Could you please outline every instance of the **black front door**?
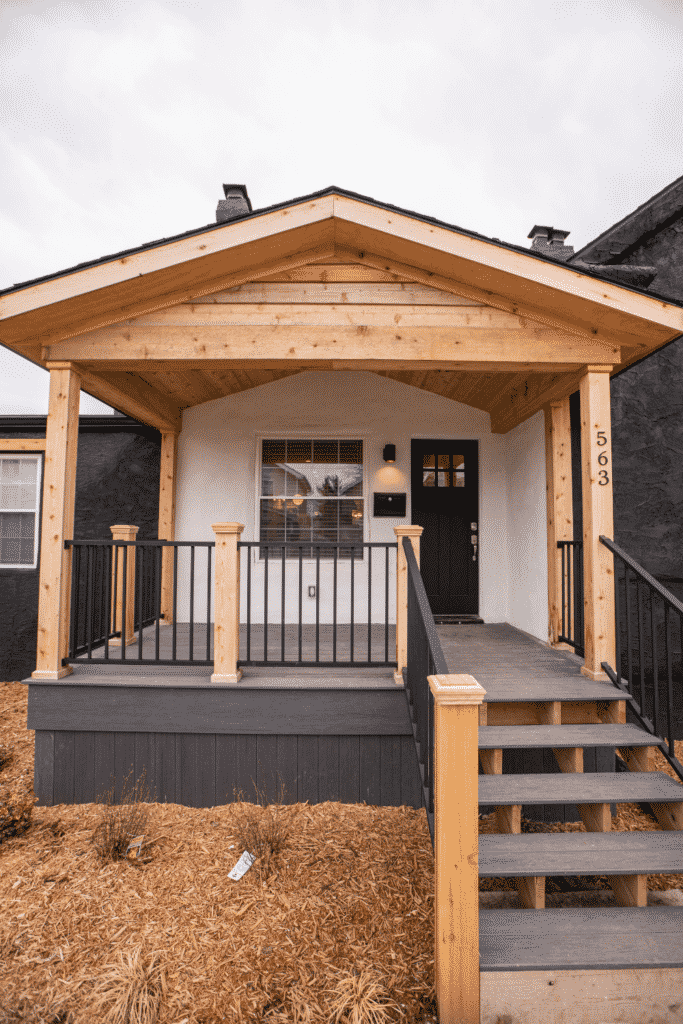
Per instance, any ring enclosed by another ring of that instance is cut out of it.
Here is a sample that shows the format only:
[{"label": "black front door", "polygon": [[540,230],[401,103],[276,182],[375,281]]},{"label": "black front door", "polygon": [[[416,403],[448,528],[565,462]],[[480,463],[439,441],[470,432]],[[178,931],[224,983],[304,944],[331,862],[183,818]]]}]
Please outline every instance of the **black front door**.
[{"label": "black front door", "polygon": [[433,615],[478,614],[478,441],[426,440],[419,439],[411,442],[411,483],[412,523],[423,527],[420,549],[420,567]]}]

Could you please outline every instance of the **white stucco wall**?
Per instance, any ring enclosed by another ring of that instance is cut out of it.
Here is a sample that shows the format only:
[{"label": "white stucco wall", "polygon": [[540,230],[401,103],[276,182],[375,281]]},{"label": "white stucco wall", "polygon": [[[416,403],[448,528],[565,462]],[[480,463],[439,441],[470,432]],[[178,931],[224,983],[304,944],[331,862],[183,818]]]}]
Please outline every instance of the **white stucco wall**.
[{"label": "white stucco wall", "polygon": [[[257,458],[262,436],[359,437],[364,441],[365,475],[365,541],[394,541],[393,525],[410,524],[410,438],[433,437],[479,440],[479,533],[480,613],[486,622],[509,621],[541,638],[546,636],[545,542],[544,481],[543,422],[538,417],[507,435],[493,435],[487,413],[367,372],[308,372],[185,410],[179,443],[176,506],[176,539],[213,541],[212,522],[237,521],[245,524],[242,540],[257,539]],[[371,494],[375,491],[406,491],[408,502],[406,519],[374,519],[371,514]],[[305,563],[303,621],[314,621],[315,601],[307,597],[307,585],[314,582],[315,564]],[[205,615],[205,579],[200,558],[197,571],[195,617]],[[277,571],[270,579],[270,613],[279,618],[280,580]],[[293,569],[287,596],[288,621],[297,617]],[[389,442],[397,444],[397,463],[387,466],[381,458],[384,444]],[[361,570],[357,578],[358,614],[365,616],[362,599],[368,577]],[[384,619],[383,605],[378,588],[373,601],[373,620]],[[187,593],[180,603],[179,620],[188,620]],[[392,575],[390,590],[391,622],[394,618],[395,581]],[[330,586],[323,579],[320,592],[324,602],[330,599]],[[339,592],[348,569],[348,563],[340,567]],[[252,571],[258,579],[263,565],[252,561]]]},{"label": "white stucco wall", "polygon": [[506,466],[508,515],[507,528],[509,567],[508,594],[508,622],[547,643],[548,637],[547,561],[547,537],[544,415],[540,412],[505,435],[507,450]]}]

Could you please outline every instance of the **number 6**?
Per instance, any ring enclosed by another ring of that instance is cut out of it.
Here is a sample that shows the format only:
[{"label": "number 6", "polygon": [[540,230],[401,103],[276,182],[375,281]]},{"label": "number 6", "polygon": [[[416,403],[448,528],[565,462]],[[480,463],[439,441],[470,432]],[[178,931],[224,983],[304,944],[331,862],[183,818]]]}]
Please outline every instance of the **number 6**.
[{"label": "number 6", "polygon": [[608,458],[606,454],[607,453],[602,453],[598,456],[598,460],[597,460],[599,465],[604,466],[608,464]]}]

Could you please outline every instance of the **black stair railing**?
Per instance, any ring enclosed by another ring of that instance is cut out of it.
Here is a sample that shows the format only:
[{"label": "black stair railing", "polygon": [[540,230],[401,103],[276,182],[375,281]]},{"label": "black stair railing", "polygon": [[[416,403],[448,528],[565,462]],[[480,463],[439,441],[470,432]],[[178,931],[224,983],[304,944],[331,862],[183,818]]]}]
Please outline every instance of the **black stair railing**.
[{"label": "black stair railing", "polygon": [[583,545],[581,541],[565,540],[556,542],[561,552],[561,580],[562,584],[561,631],[558,640],[574,648],[578,654],[584,655],[584,606],[583,583]]},{"label": "black stair railing", "polygon": [[683,782],[683,766],[675,755],[674,740],[683,736],[683,604],[612,540],[600,535],[600,542],[612,552],[615,562],[615,668],[603,662],[602,667],[612,682],[635,698],[628,709],[641,726],[653,736],[653,746],[657,746]]},{"label": "black stair railing", "polygon": [[407,666],[404,671],[405,687],[422,781],[423,795],[431,838],[434,846],[434,792],[433,777],[434,737],[434,699],[427,679],[429,675],[447,674],[448,670],[425,589],[410,538],[404,536],[403,544],[407,565]]}]

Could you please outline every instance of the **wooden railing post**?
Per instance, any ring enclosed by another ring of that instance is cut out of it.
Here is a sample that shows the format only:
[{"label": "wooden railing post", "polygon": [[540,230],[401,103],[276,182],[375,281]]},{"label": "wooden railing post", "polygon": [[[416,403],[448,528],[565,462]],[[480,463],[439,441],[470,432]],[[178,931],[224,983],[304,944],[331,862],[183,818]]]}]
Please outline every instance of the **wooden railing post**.
[{"label": "wooden railing post", "polygon": [[441,1024],[480,1024],[478,827],[478,733],[479,709],[486,692],[471,675],[435,675],[427,677],[434,700],[434,759],[435,923],[435,974],[438,1018]]},{"label": "wooden railing post", "polygon": [[394,527],[394,532],[398,542],[396,578],[397,582],[396,621],[396,653],[397,667],[394,674],[395,682],[399,685],[403,685],[403,678],[402,671],[407,665],[407,651],[408,641],[407,636],[408,614],[408,573],[402,537],[409,536],[414,551],[418,567],[420,563],[420,538],[424,527],[411,525]]},{"label": "wooden railing post", "polygon": [[232,683],[239,681],[243,671],[237,667],[239,653],[240,562],[240,555],[238,545],[239,538],[244,529],[244,525],[237,523],[221,523],[211,525],[216,537],[215,548],[215,593],[214,616],[214,670],[210,682]]},{"label": "wooden railing post", "polygon": [[[178,436],[176,434],[163,432],[161,442],[158,529],[158,539],[170,541],[175,540],[175,501]],[[173,547],[163,547],[161,553],[160,610],[160,614],[166,624],[173,623],[173,595],[174,551]]]},{"label": "wooden railing post", "polygon": [[39,591],[37,661],[33,679],[60,679],[72,672],[71,666],[62,663],[68,654],[70,615],[72,548],[65,548],[64,541],[73,539],[75,489],[79,420],[80,378],[70,363],[52,363],[48,365],[50,373],[49,407],[46,430]]},{"label": "wooden railing post", "polygon": [[571,650],[571,646],[558,641],[562,631],[562,599],[564,582],[562,572],[562,552],[557,546],[558,541],[573,540],[572,478],[571,463],[571,436],[569,398],[561,402],[551,403],[544,408],[546,451],[547,544],[548,572],[549,639],[551,646]]},{"label": "wooden railing post", "polygon": [[[114,544],[112,566],[111,598],[112,602],[112,630],[121,636],[109,641],[109,645],[114,647],[123,645],[128,646],[135,642],[134,623],[135,591],[135,566],[136,560],[135,547],[131,545],[116,547],[116,541],[135,541],[139,527],[130,525],[115,525],[110,527]],[[124,564],[125,566],[125,609],[124,606]]]},{"label": "wooden railing post", "polygon": [[593,680],[604,680],[608,678],[601,667],[603,661],[615,667],[615,636],[614,563],[612,552],[599,541],[600,534],[613,539],[613,473],[611,443],[610,366],[589,366],[580,384],[582,484],[584,584],[584,632],[585,662],[581,669],[582,674]]}]

